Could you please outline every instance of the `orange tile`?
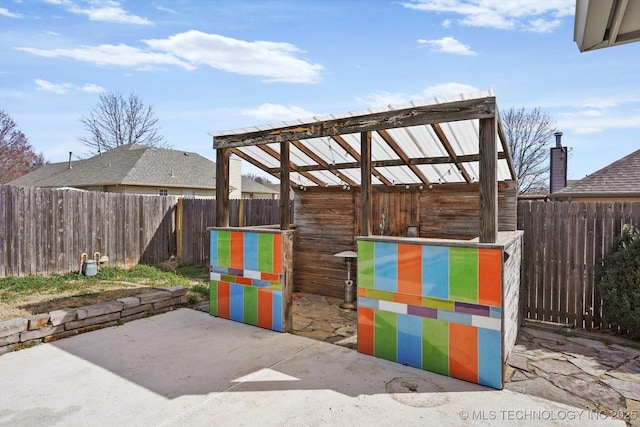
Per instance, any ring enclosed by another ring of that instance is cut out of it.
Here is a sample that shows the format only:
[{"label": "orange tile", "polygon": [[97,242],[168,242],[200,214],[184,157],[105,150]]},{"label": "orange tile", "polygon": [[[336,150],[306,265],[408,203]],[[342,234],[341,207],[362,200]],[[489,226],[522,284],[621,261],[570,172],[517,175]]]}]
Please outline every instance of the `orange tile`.
[{"label": "orange tile", "polygon": [[231,268],[242,269],[244,268],[243,256],[244,254],[244,233],[240,232],[231,232],[231,253],[230,266]]},{"label": "orange tile", "polygon": [[476,383],[478,382],[478,337],[477,328],[472,326],[453,323],[449,323],[449,376]]},{"label": "orange tile", "polygon": [[270,289],[258,288],[258,318],[257,322],[258,326],[269,329],[273,329],[272,321],[273,319],[272,311],[273,311],[272,305],[273,305],[272,291]]},{"label": "orange tile", "polygon": [[244,277],[236,277],[235,280],[236,283],[249,286],[252,286],[252,279],[251,279]]},{"label": "orange tile", "polygon": [[261,279],[264,280],[272,282],[278,282],[280,279],[278,274],[271,273],[261,272]]},{"label": "orange tile", "polygon": [[391,299],[395,302],[411,305],[418,306],[422,306],[422,297],[419,295],[410,295],[404,294],[394,293]]},{"label": "orange tile", "polygon": [[218,316],[220,317],[230,319],[230,284],[227,282],[218,281]]},{"label": "orange tile", "polygon": [[501,307],[502,303],[501,291],[502,289],[502,282],[501,278],[502,272],[502,251],[499,249],[484,249],[480,248],[478,253],[479,263],[479,291],[478,300],[479,304],[495,306]]},{"label": "orange tile", "polygon": [[398,293],[413,295],[421,295],[422,291],[422,247],[418,245],[402,244],[398,244],[398,264],[397,268],[398,282]]},{"label": "orange tile", "polygon": [[277,274],[282,274],[282,260],[283,256],[282,247],[282,242],[283,236],[280,234],[275,234],[273,240],[273,272]]},{"label": "orange tile", "polygon": [[358,330],[357,342],[358,352],[365,354],[372,355],[374,354],[374,309],[365,307],[358,307],[358,323],[357,332]]},{"label": "orange tile", "polygon": [[366,297],[366,288],[358,287],[358,296],[365,297]]}]

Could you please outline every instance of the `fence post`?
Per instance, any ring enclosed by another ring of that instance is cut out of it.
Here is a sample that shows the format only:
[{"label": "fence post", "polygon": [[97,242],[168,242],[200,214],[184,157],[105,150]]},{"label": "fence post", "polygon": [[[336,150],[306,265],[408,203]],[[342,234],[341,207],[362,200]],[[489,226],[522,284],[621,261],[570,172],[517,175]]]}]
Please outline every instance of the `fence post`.
[{"label": "fence post", "polygon": [[244,225],[244,199],[242,198],[239,199],[238,218],[238,225],[239,227],[243,227]]},{"label": "fence post", "polygon": [[182,250],[183,236],[183,198],[179,198],[177,201],[175,220],[176,222],[175,226],[176,232],[176,251],[177,255],[176,257],[178,262],[181,261],[183,254]]}]

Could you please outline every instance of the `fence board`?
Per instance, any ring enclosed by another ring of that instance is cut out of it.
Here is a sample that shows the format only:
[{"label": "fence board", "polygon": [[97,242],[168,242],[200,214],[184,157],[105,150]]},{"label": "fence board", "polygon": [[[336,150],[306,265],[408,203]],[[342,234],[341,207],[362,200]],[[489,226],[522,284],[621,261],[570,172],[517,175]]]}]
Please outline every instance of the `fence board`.
[{"label": "fence board", "polygon": [[563,202],[519,201],[517,227],[524,231],[522,268],[521,273],[521,312],[523,318],[562,323],[585,329],[619,329],[616,325],[607,324],[597,284],[599,271],[604,256],[610,251],[615,238],[620,235],[623,224],[632,224],[637,227],[640,223],[640,202]]}]

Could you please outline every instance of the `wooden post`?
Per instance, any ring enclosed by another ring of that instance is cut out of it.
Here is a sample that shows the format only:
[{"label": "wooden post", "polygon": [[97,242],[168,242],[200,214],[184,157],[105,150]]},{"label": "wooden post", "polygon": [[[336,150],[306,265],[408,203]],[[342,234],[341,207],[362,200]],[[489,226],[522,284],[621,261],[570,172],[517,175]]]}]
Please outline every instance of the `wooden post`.
[{"label": "wooden post", "polygon": [[177,203],[175,220],[176,238],[176,255],[177,261],[181,261],[183,254],[182,255],[183,232],[183,198],[178,198]]},{"label": "wooden post", "polygon": [[239,199],[238,218],[238,226],[240,227],[244,227],[244,199],[242,198]]},{"label": "wooden post", "polygon": [[280,160],[281,164],[280,183],[280,216],[281,230],[288,230],[290,227],[291,214],[290,203],[290,166],[289,145],[289,141],[280,142]]},{"label": "wooden post", "polygon": [[228,149],[217,149],[216,160],[216,227],[229,227],[229,165],[230,153]]},{"label": "wooden post", "polygon": [[372,139],[371,132],[361,132],[361,207],[360,230],[360,235],[364,236],[368,236],[372,234],[371,217],[372,206],[371,191],[372,186],[371,173],[371,143]]},{"label": "wooden post", "polygon": [[496,135],[496,122],[495,118],[479,119],[479,196],[480,206],[479,241],[482,243],[495,243],[497,239],[498,225],[498,213],[497,162]]}]

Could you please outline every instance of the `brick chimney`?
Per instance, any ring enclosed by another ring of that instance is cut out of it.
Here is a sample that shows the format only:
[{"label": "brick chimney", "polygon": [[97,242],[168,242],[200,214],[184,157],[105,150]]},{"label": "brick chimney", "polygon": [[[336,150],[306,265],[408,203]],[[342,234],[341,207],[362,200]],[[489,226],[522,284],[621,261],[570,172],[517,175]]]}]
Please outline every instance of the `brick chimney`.
[{"label": "brick chimney", "polygon": [[551,194],[566,187],[567,183],[567,147],[562,146],[561,140],[563,133],[557,131],[554,135],[556,139],[556,146],[550,149],[550,194]]}]

